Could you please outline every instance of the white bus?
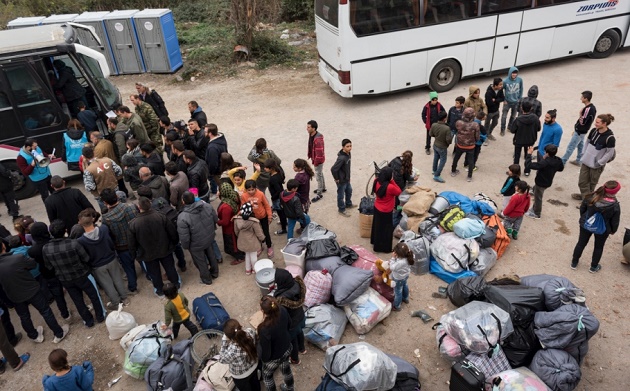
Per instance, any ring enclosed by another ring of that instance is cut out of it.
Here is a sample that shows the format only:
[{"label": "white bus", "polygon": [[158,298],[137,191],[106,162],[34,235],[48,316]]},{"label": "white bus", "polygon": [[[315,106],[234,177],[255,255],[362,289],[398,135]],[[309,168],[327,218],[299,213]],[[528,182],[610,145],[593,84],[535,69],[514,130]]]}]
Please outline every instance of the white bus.
[{"label": "white bus", "polygon": [[549,0],[315,0],[317,44],[320,76],[335,92],[344,97],[379,94],[427,85],[439,92],[450,90],[461,78],[487,74],[512,67],[587,54],[595,58],[605,58],[621,47],[629,46],[630,0],[589,0],[585,1]]}]

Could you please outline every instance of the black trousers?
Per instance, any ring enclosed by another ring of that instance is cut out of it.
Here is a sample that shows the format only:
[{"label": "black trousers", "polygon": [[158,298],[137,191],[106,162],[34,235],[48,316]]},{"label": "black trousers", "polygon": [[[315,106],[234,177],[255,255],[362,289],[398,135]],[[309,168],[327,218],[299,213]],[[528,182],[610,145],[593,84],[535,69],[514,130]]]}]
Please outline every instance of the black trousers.
[{"label": "black trousers", "polygon": [[591,268],[597,267],[601,259],[603,252],[604,246],[609,234],[607,233],[601,235],[595,234],[580,227],[579,238],[577,243],[574,249],[572,262],[575,264],[577,264],[584,250],[590,239],[591,235],[594,235],[595,240],[591,263]]},{"label": "black trousers", "polygon": [[265,242],[268,249],[272,247],[272,243],[270,234],[269,225],[269,221],[268,216],[263,217],[265,218],[260,219],[260,224],[264,234],[265,234]]},{"label": "black trousers", "polygon": [[175,339],[178,337],[180,327],[181,327],[182,324],[191,333],[191,337],[197,334],[198,330],[197,326],[191,321],[189,316],[189,318],[185,320],[182,322],[173,322],[173,328],[172,326],[173,335]]},{"label": "black trousers", "polygon": [[[514,163],[512,164],[519,164],[520,159],[521,155],[521,149],[523,152],[524,157],[527,153],[527,149],[531,146],[527,145],[514,145]],[[525,168],[523,173],[527,173],[531,172],[531,170],[527,168]]]},{"label": "black trousers", "polygon": [[[86,326],[91,328],[94,324],[94,317],[98,323],[103,322],[105,318],[104,315],[103,305],[97,290],[87,276],[69,281],[65,281],[61,282],[61,286],[65,287]],[[84,293],[87,295],[91,302],[94,309],[95,316],[92,315],[84,300]]]},{"label": "black trousers", "polygon": [[468,168],[468,177],[472,178],[472,175],[475,164],[474,163],[474,149],[462,149],[456,145],[455,148],[451,172],[455,172],[457,169],[457,165],[462,154],[465,154],[465,161]]},{"label": "black trousers", "polygon": [[51,176],[48,176],[48,177],[42,180],[38,181],[32,181],[32,182],[36,188],[40,195],[44,202],[49,195],[52,190],[51,187]]},{"label": "black trousers", "polygon": [[7,191],[0,192],[5,202],[6,207],[7,207],[8,214],[16,218],[19,214],[19,208],[18,203],[16,199],[15,192],[11,189]]}]

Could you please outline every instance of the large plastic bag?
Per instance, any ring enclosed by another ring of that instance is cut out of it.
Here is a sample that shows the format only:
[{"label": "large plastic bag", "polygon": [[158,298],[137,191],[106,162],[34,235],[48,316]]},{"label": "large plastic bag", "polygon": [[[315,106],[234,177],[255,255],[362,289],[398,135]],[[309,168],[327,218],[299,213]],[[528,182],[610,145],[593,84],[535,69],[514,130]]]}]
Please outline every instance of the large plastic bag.
[{"label": "large plastic bag", "polygon": [[496,375],[491,379],[487,379],[490,383],[494,385],[492,389],[494,391],[551,391],[543,381],[534,373],[527,368],[521,367],[522,368],[511,369],[500,373]]},{"label": "large plastic bag", "polygon": [[122,311],[123,305],[121,302],[117,310],[109,313],[106,319],[106,326],[109,333],[109,340],[117,340],[123,337],[126,333],[138,325],[135,319],[132,314]]},{"label": "large plastic bag", "polygon": [[480,248],[478,258],[469,267],[470,270],[473,271],[482,277],[486,275],[490,270],[497,262],[498,257],[496,251],[490,247],[485,248]]},{"label": "large plastic bag", "polygon": [[533,372],[551,388],[555,391],[572,391],[576,389],[581,379],[581,370],[576,360],[568,353],[562,350],[555,349],[539,350],[534,357],[529,368]]},{"label": "large plastic bag", "polygon": [[314,270],[307,273],[304,279],[304,283],[306,288],[306,293],[304,301],[304,305],[308,308],[321,304],[327,303],[330,299],[332,286],[332,275],[326,271],[316,271]]},{"label": "large plastic bag", "polygon": [[463,239],[459,237],[454,233],[448,232],[437,237],[431,244],[431,253],[436,260],[445,270],[453,273],[457,273],[469,269],[469,265],[473,265],[479,254],[479,244],[473,239]]},{"label": "large plastic bag", "polygon": [[147,383],[147,389],[150,391],[169,388],[173,391],[188,391],[193,387],[192,370],[193,364],[193,360],[191,352],[192,344],[191,340],[183,340],[174,345],[170,348],[153,363],[147,370],[145,374],[145,380]]},{"label": "large plastic bag", "polygon": [[314,270],[322,270],[326,269],[331,275],[340,267],[345,265],[340,256],[331,256],[318,259],[308,260],[305,261],[305,268],[307,273]]},{"label": "large plastic bag", "polygon": [[397,372],[397,366],[386,354],[373,346],[365,342],[359,342],[354,344],[340,345],[329,348],[326,352],[324,367],[327,373],[337,382],[344,385],[348,389],[379,391],[387,391],[392,389],[395,384]]},{"label": "large plastic bag", "polygon": [[484,234],[486,230],[486,226],[484,222],[479,218],[475,218],[465,217],[454,224],[453,228],[453,232],[463,239],[473,239],[478,237]]},{"label": "large plastic bag", "polygon": [[429,217],[424,220],[419,224],[418,231],[421,235],[425,237],[432,243],[438,236],[442,234],[442,232],[439,227],[439,217],[430,215]]},{"label": "large plastic bag", "polygon": [[447,288],[447,295],[450,300],[455,306],[460,307],[472,301],[481,301],[485,300],[484,291],[487,285],[484,279],[478,276],[471,277],[466,277],[458,279],[449,284]]},{"label": "large plastic bag", "polygon": [[534,325],[533,321],[528,327],[514,326],[514,332],[504,340],[501,346],[512,368],[516,368],[529,365],[534,355],[541,347],[539,342],[534,332]]},{"label": "large plastic bag", "polygon": [[147,325],[143,324],[135,327],[128,331],[120,340],[120,345],[122,349],[126,351],[131,343],[139,333],[143,332],[147,327]]},{"label": "large plastic bag", "polygon": [[138,334],[129,346],[125,354],[124,369],[125,373],[137,379],[143,379],[147,368],[161,356],[172,341],[172,337],[169,331],[164,333],[161,329],[163,322],[159,321],[148,326],[145,330]]},{"label": "large plastic bag", "polygon": [[410,266],[412,272],[417,275],[421,275],[429,273],[430,269],[430,241],[425,237],[416,235],[413,231],[406,231],[401,238],[400,241],[406,243],[408,247],[414,254],[414,264]]},{"label": "large plastic bag", "polygon": [[473,352],[480,353],[486,353],[497,347],[499,342],[503,340],[513,332],[513,326],[509,314],[495,305],[488,303],[477,301],[473,301],[461,307],[442,316],[440,322],[444,327],[446,332],[457,342]]},{"label": "large plastic bag", "polygon": [[293,238],[288,240],[287,244],[282,250],[283,252],[294,255],[301,255],[306,248],[307,241],[301,237],[297,238]]},{"label": "large plastic bag", "polygon": [[308,309],[305,315],[306,319],[303,331],[305,339],[316,346],[325,351],[326,349],[339,343],[347,324],[347,318],[343,310],[329,304],[322,304]]},{"label": "large plastic bag", "polygon": [[367,291],[344,307],[345,314],[357,333],[361,335],[367,333],[377,324],[391,314],[391,303],[372,288],[368,288]]},{"label": "large plastic bag", "polygon": [[454,362],[464,358],[471,352],[456,342],[453,338],[448,335],[441,324],[437,324],[432,328],[436,330],[436,340],[440,354],[443,358],[450,362]]},{"label": "large plastic bag", "polygon": [[477,276],[477,274],[469,270],[465,270],[461,272],[457,273],[452,273],[447,271],[431,256],[430,265],[430,273],[433,274],[447,283],[451,283],[456,280],[461,278],[468,277]]},{"label": "large plastic bag", "polygon": [[373,274],[374,277],[370,283],[370,286],[392,303],[394,299],[394,289],[382,281],[382,271],[377,268],[376,263],[380,258],[370,251],[361,246],[354,245],[349,247],[357,252],[358,258],[351,266],[366,270],[370,270]]},{"label": "large plastic bag", "polygon": [[487,301],[496,305],[510,314],[513,325],[515,325],[527,327],[533,321],[535,313],[545,309],[543,292],[540,288],[514,285],[504,286],[498,286],[488,285],[484,292],[486,300]]},{"label": "large plastic bag", "polygon": [[301,239],[306,239],[307,243],[314,240],[327,239],[335,239],[336,235],[334,232],[330,231],[324,227],[313,221],[306,226],[300,236]]},{"label": "large plastic bag", "polygon": [[522,285],[533,286],[543,289],[545,300],[545,304],[548,311],[552,311],[563,305],[575,303],[581,305],[585,305],[585,300],[584,292],[579,288],[574,285],[571,281],[564,277],[544,274],[522,277],[521,281]]},{"label": "large plastic bag", "polygon": [[341,250],[339,244],[335,238],[327,238],[323,239],[318,239],[309,241],[306,247],[306,253],[305,257],[306,261],[335,256],[340,256]]}]

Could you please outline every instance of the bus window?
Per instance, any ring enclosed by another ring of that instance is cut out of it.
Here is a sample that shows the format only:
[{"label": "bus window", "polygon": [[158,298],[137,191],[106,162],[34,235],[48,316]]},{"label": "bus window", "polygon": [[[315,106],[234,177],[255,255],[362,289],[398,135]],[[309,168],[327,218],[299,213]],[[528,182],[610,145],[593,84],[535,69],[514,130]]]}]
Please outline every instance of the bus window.
[{"label": "bus window", "polygon": [[108,107],[101,108],[104,110],[108,110],[115,104],[118,102],[119,94],[118,90],[113,86],[109,80],[105,78],[96,60],[79,53],[75,54],[81,62],[84,68],[89,74],[90,79],[96,84],[98,92],[105,102]]},{"label": "bus window", "polygon": [[517,11],[530,8],[532,7],[532,0],[481,0],[481,11],[482,15],[491,14],[504,13],[513,11]]},{"label": "bus window", "polygon": [[554,5],[576,1],[577,0],[534,0],[534,2],[533,6],[535,7],[539,7],[551,5]]},{"label": "bus window", "polygon": [[424,0],[423,7],[424,24],[428,25],[432,24],[445,23],[465,19],[476,15],[476,1],[464,0],[455,1],[451,0]]},{"label": "bus window", "polygon": [[413,27],[420,25],[419,6],[418,0],[351,0],[350,5],[351,21],[351,25],[357,36],[369,35],[374,33],[394,31]]},{"label": "bus window", "polygon": [[7,96],[4,92],[0,92],[0,122],[2,125],[2,138],[4,143],[6,140],[16,138],[22,137],[22,132],[16,117],[15,116],[12,105]]},{"label": "bus window", "polygon": [[315,0],[315,9],[316,15],[322,19],[335,27],[338,27],[338,0]]}]

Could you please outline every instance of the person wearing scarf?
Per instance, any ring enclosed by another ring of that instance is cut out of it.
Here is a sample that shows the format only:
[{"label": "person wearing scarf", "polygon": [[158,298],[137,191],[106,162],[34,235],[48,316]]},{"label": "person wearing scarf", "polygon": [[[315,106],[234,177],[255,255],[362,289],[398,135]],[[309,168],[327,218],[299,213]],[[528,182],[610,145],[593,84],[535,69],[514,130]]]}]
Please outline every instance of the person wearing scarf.
[{"label": "person wearing scarf", "polygon": [[596,273],[600,271],[602,267],[599,263],[602,256],[605,243],[609,235],[614,235],[618,229],[620,221],[620,205],[616,197],[621,187],[620,183],[614,180],[610,180],[585,197],[580,206],[579,235],[578,241],[575,247],[571,264],[571,269],[576,270],[583,251],[590,239],[591,235],[595,235],[595,241],[589,273]]},{"label": "person wearing scarf", "polygon": [[240,207],[240,199],[233,186],[228,183],[222,183],[220,186],[220,196],[221,202],[218,208],[218,224],[222,227],[222,231],[224,247],[224,252],[235,258],[231,263],[233,265],[237,265],[245,261],[245,254],[237,248],[237,237],[234,230],[234,226],[233,217],[237,215]]},{"label": "person wearing scarf", "polygon": [[373,191],[377,194],[374,206],[374,215],[371,234],[371,242],[374,252],[392,253],[392,241],[394,228],[392,216],[397,197],[401,194],[401,190],[393,179],[393,170],[389,167],[385,167],[379,172],[377,180],[374,183]]},{"label": "person wearing scarf", "polygon": [[274,282],[276,286],[273,294],[277,302],[287,310],[291,321],[291,326],[289,333],[291,338],[292,350],[290,356],[291,363],[295,365],[299,365],[300,361],[298,353],[305,354],[306,352],[304,341],[303,329],[305,325],[305,314],[302,307],[304,303],[306,288],[302,278],[298,276],[294,279],[290,272],[284,269],[276,269]]}]

